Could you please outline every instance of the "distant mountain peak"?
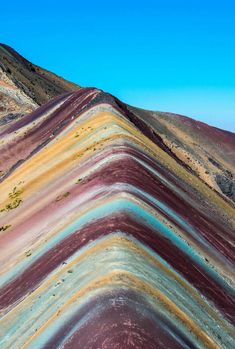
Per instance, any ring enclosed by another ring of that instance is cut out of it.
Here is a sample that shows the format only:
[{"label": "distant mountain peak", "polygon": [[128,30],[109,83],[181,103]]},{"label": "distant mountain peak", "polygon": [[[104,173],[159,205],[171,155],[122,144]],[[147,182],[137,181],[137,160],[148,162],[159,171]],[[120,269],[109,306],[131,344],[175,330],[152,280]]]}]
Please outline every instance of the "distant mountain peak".
[{"label": "distant mountain peak", "polygon": [[58,95],[74,90],[79,89],[79,86],[64,79],[38,66],[33,64],[23,57],[8,45],[0,44],[0,118],[9,115],[12,117],[30,112],[39,106],[42,105]]}]

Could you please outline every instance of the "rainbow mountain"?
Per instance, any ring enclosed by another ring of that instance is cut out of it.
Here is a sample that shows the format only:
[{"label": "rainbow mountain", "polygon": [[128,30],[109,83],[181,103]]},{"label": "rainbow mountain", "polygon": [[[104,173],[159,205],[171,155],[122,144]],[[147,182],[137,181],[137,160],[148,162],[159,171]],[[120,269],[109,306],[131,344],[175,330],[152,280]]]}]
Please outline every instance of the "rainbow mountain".
[{"label": "rainbow mountain", "polygon": [[181,116],[165,113],[144,111],[127,105],[111,95],[95,88],[80,88],[76,91],[68,91],[58,95],[30,113],[10,118],[5,115],[0,119],[0,168],[1,172],[0,197],[0,348],[15,348],[144,349],[167,348],[235,348],[234,258],[234,171],[235,135]]}]

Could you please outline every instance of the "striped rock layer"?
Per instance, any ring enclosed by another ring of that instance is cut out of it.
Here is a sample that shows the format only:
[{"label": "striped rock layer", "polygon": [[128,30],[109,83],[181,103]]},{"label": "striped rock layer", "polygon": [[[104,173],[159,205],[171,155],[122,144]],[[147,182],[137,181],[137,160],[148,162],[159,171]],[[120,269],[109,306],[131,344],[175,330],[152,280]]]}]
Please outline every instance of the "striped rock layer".
[{"label": "striped rock layer", "polygon": [[88,88],[60,96],[26,116],[0,126],[0,166],[1,170],[0,199],[0,348],[77,348],[81,349],[178,348],[235,348],[234,261],[234,207],[232,203],[210,187],[162,142],[156,133],[153,121],[148,122],[141,113],[136,113],[115,98],[96,89]]}]

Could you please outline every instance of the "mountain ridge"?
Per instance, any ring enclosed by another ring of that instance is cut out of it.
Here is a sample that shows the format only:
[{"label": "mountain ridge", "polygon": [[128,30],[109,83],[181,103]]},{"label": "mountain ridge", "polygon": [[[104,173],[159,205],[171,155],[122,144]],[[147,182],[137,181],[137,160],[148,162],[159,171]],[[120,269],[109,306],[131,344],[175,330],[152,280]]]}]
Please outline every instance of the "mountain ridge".
[{"label": "mountain ridge", "polygon": [[[202,180],[219,193],[223,195],[232,202],[235,202],[235,175],[234,171],[235,161],[235,134],[206,124],[192,119],[186,116],[165,112],[158,112],[150,111],[130,106],[122,102],[117,97],[109,97],[114,99],[130,112],[144,120],[159,139],[166,151],[170,151],[175,158],[180,161],[189,169],[197,174]],[[34,111],[39,106],[66,92],[72,92],[80,87],[61,78],[33,64],[20,55],[9,46],[1,44],[0,47],[0,125],[15,122],[24,115]]]},{"label": "mountain ridge", "polygon": [[[163,349],[189,348],[202,349],[234,348],[234,255],[233,246],[234,208],[232,203],[212,189],[171,152],[161,140],[162,133],[172,137],[168,130],[172,128],[172,124],[158,116],[129,110],[126,105],[113,96],[95,88],[84,88],[56,97],[33,112],[1,126],[1,166],[5,166],[6,173],[0,184],[1,203],[0,208],[0,348],[74,348]],[[174,129],[174,134],[189,148],[190,142]]]}]

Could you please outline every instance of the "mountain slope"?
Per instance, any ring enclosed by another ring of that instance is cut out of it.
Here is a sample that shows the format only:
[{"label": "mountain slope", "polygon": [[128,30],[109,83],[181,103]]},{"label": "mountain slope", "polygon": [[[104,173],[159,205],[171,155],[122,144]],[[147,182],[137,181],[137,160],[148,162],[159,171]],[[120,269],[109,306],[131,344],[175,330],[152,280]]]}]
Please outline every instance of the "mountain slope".
[{"label": "mountain slope", "polygon": [[235,203],[235,134],[231,132],[225,131],[187,117],[170,113],[154,112],[140,109],[128,106],[129,110],[146,122],[155,132],[170,151],[194,172],[206,183],[212,188],[228,198]]},{"label": "mountain slope", "polygon": [[29,62],[10,47],[0,43],[0,123],[2,117],[8,115],[8,119],[12,117],[17,117],[17,113],[21,115],[32,111],[41,105],[47,102],[56,96],[66,92],[75,90],[79,88],[76,84],[69,82],[58,76]]},{"label": "mountain slope", "polygon": [[[127,106],[116,98],[95,88],[87,88],[61,95],[21,119],[1,125],[1,159],[2,179],[0,185],[0,344],[1,348],[117,348],[121,349],[192,348],[235,348],[234,333],[235,315],[234,298],[234,204],[212,189],[162,138],[164,134],[169,137],[170,133],[163,132],[164,120],[160,122],[155,115],[146,114]],[[190,148],[191,142],[178,132],[173,132],[172,142],[182,142],[182,146]],[[233,147],[229,135],[223,142],[224,152]],[[178,125],[178,130],[187,133],[186,126]],[[166,121],[168,130],[172,124]]]}]

